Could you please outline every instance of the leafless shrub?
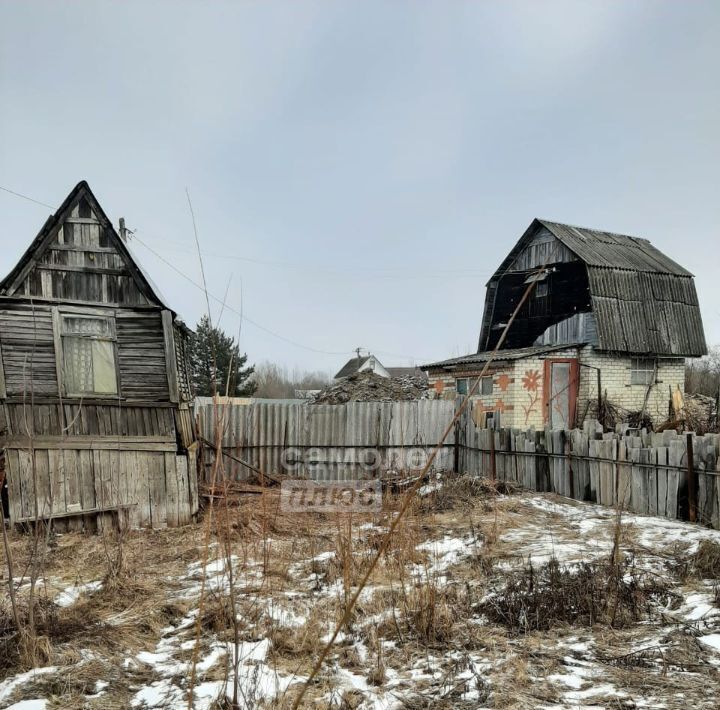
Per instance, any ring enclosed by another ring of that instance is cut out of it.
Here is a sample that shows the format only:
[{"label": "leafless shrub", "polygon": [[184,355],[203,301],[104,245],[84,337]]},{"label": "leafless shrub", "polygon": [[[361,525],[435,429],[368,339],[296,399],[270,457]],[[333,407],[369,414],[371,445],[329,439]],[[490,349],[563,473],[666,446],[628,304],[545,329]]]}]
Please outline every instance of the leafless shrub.
[{"label": "leafless shrub", "polygon": [[453,474],[447,474],[435,490],[420,498],[418,505],[418,511],[422,513],[436,513],[476,506],[478,498],[484,498],[491,502],[497,495],[511,494],[518,491],[519,487],[508,481],[496,481],[468,474],[457,475]]},{"label": "leafless shrub", "polygon": [[668,602],[673,593],[657,578],[641,572],[635,568],[629,556],[617,564],[607,561],[582,563],[576,566],[563,566],[554,558],[536,570],[530,563],[522,571],[510,575],[503,590],[496,593],[481,603],[479,608],[491,621],[505,626],[515,633],[547,630],[560,623],[576,626],[608,625],[616,628],[630,625],[652,614],[654,602]]},{"label": "leafless shrub", "polygon": [[688,555],[682,546],[670,553],[670,567],[675,576],[682,580],[692,577],[711,580],[720,580],[720,544],[710,540],[704,540],[699,543],[697,550],[692,554]]}]

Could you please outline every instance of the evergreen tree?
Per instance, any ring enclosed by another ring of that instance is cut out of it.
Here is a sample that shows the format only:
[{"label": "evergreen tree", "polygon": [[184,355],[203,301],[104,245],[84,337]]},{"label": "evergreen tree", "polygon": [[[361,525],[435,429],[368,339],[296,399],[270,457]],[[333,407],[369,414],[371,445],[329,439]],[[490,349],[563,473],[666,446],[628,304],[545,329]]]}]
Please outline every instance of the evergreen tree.
[{"label": "evergreen tree", "polygon": [[255,392],[256,384],[249,379],[254,372],[254,366],[246,367],[247,354],[240,354],[239,347],[233,338],[228,336],[219,328],[212,326],[208,316],[203,316],[190,340],[190,360],[192,384],[196,396],[210,396],[214,394],[236,396],[250,396]]}]

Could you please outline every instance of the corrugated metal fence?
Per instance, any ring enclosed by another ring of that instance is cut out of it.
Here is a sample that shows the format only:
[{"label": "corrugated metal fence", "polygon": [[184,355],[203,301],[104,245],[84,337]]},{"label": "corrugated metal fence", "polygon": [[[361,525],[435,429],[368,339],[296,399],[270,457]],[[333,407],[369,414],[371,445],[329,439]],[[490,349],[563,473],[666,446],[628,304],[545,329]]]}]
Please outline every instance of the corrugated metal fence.
[{"label": "corrugated metal fence", "polygon": [[[583,430],[477,429],[468,409],[448,437],[432,467],[439,471],[462,471],[514,482],[531,490],[548,491],[579,500],[594,501],[607,506],[622,505],[625,510],[677,519],[693,519],[720,529],[720,435],[692,436],[692,469],[688,465],[687,436],[670,431],[629,436],[596,432],[594,423]],[[385,477],[420,470],[456,412],[454,402],[438,400],[402,402],[355,402],[342,405],[311,405],[293,402],[214,403],[206,398],[195,404],[200,437],[214,445],[218,423],[222,428],[224,472],[229,479],[241,481],[253,476],[252,467],[268,474],[279,474],[323,480],[348,480],[354,478]],[[201,469],[204,482],[209,483],[214,457],[212,445],[204,446]]]},{"label": "corrugated metal fence", "polygon": [[[266,473],[308,477],[317,480],[343,480],[419,469],[440,440],[444,431],[454,414],[454,403],[449,401],[425,400],[402,402],[353,402],[343,405],[312,405],[286,402],[214,403],[210,400],[202,400],[195,404],[199,430],[203,439],[215,445],[216,425],[222,426],[222,448],[229,455],[224,457],[224,472],[233,480],[245,480],[253,473],[241,460]],[[453,470],[455,434],[451,433],[433,465],[436,470]],[[203,477],[208,483],[214,455],[212,448],[206,444],[204,448]]]}]

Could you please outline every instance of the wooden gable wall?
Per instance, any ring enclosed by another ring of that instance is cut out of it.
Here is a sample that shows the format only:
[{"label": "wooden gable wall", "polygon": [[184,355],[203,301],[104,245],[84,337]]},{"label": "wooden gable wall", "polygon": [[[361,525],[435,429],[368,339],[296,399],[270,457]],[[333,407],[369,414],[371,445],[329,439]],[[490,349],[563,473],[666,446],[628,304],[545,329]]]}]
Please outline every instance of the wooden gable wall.
[{"label": "wooden gable wall", "polygon": [[57,300],[90,302],[109,305],[142,306],[150,304],[150,299],[143,291],[133,271],[132,266],[116,246],[116,238],[111,228],[92,207],[89,199],[80,193],[76,204],[71,207],[67,216],[54,229],[49,239],[36,255],[29,270],[22,275],[22,280],[13,286],[14,295]]}]

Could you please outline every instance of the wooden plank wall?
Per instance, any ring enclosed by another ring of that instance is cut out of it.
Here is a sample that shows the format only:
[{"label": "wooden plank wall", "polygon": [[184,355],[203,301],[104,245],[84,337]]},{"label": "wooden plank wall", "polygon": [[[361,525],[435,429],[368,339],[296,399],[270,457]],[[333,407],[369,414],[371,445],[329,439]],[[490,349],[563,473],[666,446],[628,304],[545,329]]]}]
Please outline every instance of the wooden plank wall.
[{"label": "wooden plank wall", "polygon": [[[201,434],[208,442],[215,443],[215,435],[218,425],[222,428],[222,445],[226,452],[267,473],[282,473],[322,480],[346,480],[356,477],[372,477],[377,470],[382,476],[415,468],[437,444],[454,413],[454,402],[420,400],[407,402],[355,402],[342,405],[318,405],[258,402],[249,404],[219,404],[205,403],[195,406]],[[452,433],[435,462],[434,470],[449,470],[453,468],[454,438]],[[253,475],[250,470],[229,457],[224,457],[224,474],[233,480],[243,480]],[[214,457],[212,449],[204,446],[203,475],[205,482],[210,481]],[[379,458],[375,467],[371,464],[376,451]]]},{"label": "wooden plank wall", "polygon": [[[58,386],[51,306],[39,305],[32,307],[28,304],[14,302],[0,308],[0,344],[2,348],[3,366],[7,397],[58,397]],[[160,310],[133,310],[121,309],[115,311],[117,330],[118,366],[122,397],[128,401],[141,402],[170,402],[165,353],[165,341]]]},{"label": "wooden plank wall", "polygon": [[127,445],[121,448],[106,441],[81,449],[61,448],[6,448],[6,470],[9,488],[10,518],[12,522],[21,522],[39,517],[61,516],[54,522],[55,529],[80,529],[94,525],[99,512],[122,507],[130,526],[161,528],[189,523],[198,509],[195,465],[188,466],[188,456],[177,456],[173,446],[154,446],[152,450],[128,450]]}]

